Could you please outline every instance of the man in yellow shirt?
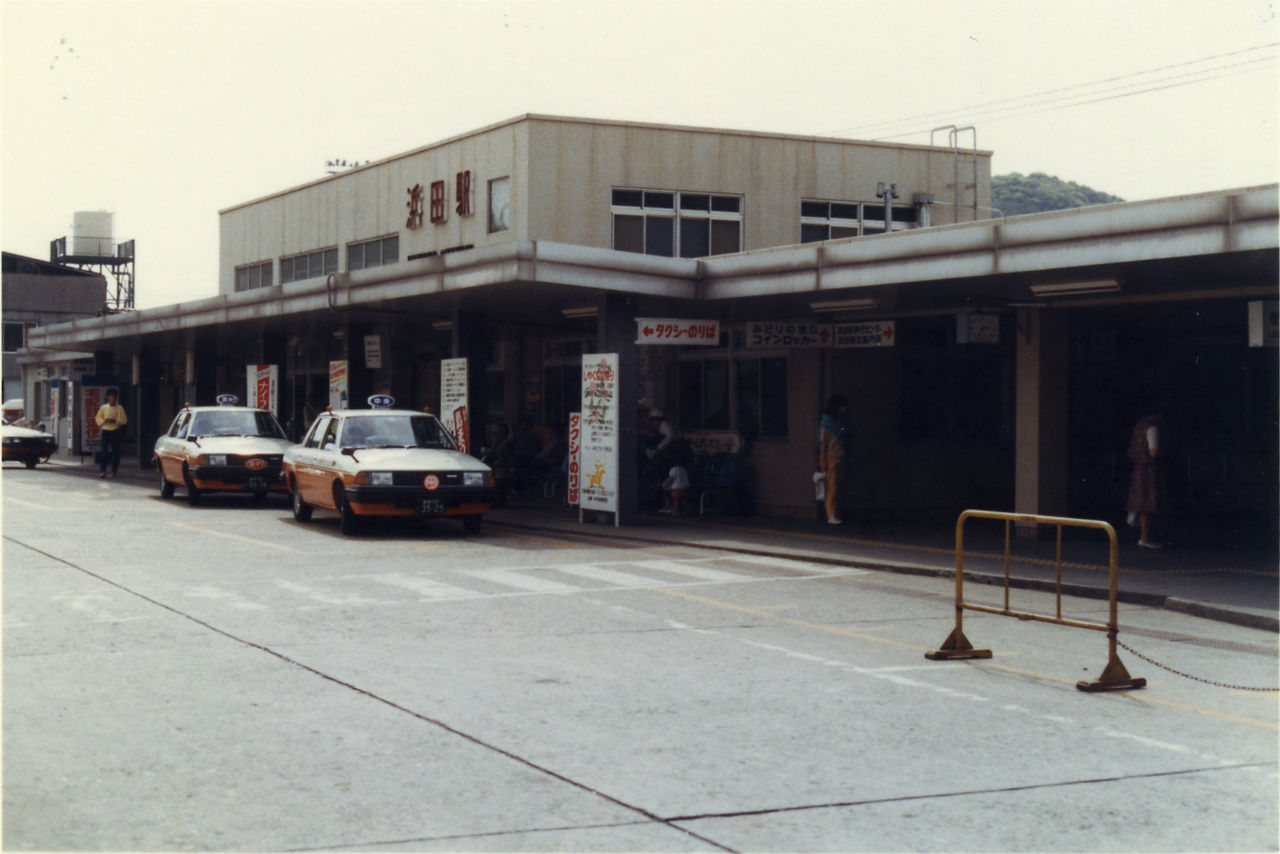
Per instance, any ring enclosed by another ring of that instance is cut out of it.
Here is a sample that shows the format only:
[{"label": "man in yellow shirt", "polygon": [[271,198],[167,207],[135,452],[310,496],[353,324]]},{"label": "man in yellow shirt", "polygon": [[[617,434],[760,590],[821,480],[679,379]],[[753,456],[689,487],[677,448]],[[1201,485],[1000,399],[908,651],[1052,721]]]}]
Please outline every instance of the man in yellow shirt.
[{"label": "man in yellow shirt", "polygon": [[111,465],[111,476],[116,477],[118,473],[120,454],[120,441],[124,426],[127,422],[127,415],[124,408],[117,403],[117,390],[113,388],[107,392],[107,402],[99,408],[95,420],[100,430],[100,478],[106,478],[109,460]]}]

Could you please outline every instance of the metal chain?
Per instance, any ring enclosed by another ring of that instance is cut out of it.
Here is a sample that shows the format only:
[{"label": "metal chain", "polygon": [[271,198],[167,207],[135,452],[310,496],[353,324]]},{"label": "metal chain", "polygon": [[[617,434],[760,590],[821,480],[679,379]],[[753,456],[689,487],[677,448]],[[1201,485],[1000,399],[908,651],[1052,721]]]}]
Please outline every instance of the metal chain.
[{"label": "metal chain", "polygon": [[1169,672],[1195,681],[1215,686],[1234,690],[1256,692],[1280,692],[1280,688],[1256,687],[1234,685],[1211,680],[1189,674],[1160,663],[1144,655],[1121,641],[1117,639],[1116,644],[1147,663]]}]

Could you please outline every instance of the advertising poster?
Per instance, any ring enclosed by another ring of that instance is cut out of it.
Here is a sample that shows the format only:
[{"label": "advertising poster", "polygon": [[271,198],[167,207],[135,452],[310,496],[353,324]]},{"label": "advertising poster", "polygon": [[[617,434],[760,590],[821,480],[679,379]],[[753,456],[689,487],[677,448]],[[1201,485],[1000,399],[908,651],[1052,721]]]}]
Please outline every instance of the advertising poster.
[{"label": "advertising poster", "polygon": [[276,415],[278,411],[278,365],[247,365],[247,395],[248,405],[269,410]]},{"label": "advertising poster", "polygon": [[468,358],[441,359],[441,421],[454,436],[462,453],[469,453],[470,444],[469,439]]},{"label": "advertising poster", "polygon": [[96,416],[99,409],[106,400],[106,392],[110,386],[97,386],[81,385],[81,397],[83,408],[81,443],[82,453],[97,453],[100,449],[100,429],[96,422]]},{"label": "advertising poster", "polygon": [[581,412],[572,412],[569,416],[567,473],[567,502],[569,506],[578,506],[580,502],[580,484],[582,433],[582,417]]},{"label": "advertising poster", "polygon": [[619,415],[617,402],[618,382],[618,353],[603,354],[583,354],[582,359],[582,417],[580,503],[581,509],[618,513]]},{"label": "advertising poster", "polygon": [[336,411],[346,408],[348,397],[348,380],[349,376],[347,360],[329,361],[329,398],[328,405]]}]

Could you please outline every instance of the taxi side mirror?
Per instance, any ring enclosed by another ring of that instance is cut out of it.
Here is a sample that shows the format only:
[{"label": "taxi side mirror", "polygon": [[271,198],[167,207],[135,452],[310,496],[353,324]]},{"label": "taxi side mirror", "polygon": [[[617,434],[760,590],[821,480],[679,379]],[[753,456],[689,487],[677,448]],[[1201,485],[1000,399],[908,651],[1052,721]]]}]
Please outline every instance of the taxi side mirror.
[{"label": "taxi side mirror", "polygon": [[342,455],[353,456],[356,449],[352,447],[343,447],[340,452]]}]

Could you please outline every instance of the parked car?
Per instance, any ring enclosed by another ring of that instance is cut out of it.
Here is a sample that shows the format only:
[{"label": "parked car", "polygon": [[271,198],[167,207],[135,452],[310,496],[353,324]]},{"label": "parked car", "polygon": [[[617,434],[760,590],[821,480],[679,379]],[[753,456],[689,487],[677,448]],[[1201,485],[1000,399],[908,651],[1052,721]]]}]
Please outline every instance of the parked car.
[{"label": "parked car", "polygon": [[211,492],[239,492],[252,494],[259,502],[270,493],[287,491],[281,476],[282,457],[291,444],[271,411],[235,405],[235,396],[224,396],[218,406],[186,406],[175,417],[167,433],[156,441],[152,461],[159,476],[161,497],[171,498],[177,485],[184,486],[189,504],[198,505],[203,494]]},{"label": "parked car", "polygon": [[431,413],[391,408],[395,403],[388,397],[379,395],[369,399],[374,408],[366,410],[325,410],[310,427],[302,442],[284,453],[283,474],[291,494],[294,518],[301,522],[309,521],[316,507],[339,514],[343,534],[354,533],[362,517],[458,517],[467,533],[477,533],[494,500],[494,475],[489,466],[460,451],[444,426]]},{"label": "parked car", "polygon": [[3,461],[15,460],[24,463],[27,468],[33,468],[40,462],[45,462],[57,451],[57,443],[54,436],[41,430],[22,427],[5,422],[0,428],[3,432],[2,453]]}]

